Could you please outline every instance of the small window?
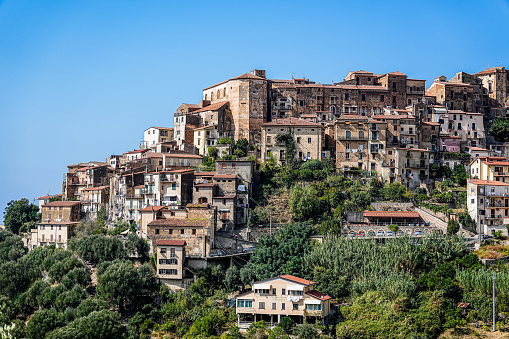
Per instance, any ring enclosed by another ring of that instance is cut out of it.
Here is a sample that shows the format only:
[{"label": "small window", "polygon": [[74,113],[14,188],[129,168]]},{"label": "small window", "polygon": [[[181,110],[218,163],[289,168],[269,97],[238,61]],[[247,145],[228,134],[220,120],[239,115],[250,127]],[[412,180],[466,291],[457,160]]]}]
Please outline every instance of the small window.
[{"label": "small window", "polygon": [[285,295],[286,291],[283,287],[282,291],[282,295]]},{"label": "small window", "polygon": [[259,302],[259,309],[265,309],[265,302]]},{"label": "small window", "polygon": [[184,229],[181,229],[181,234],[184,234]]},{"label": "small window", "polygon": [[281,305],[281,309],[284,310],[285,310],[285,303],[282,303]]},{"label": "small window", "polygon": [[155,229],[155,234],[158,235],[159,233],[159,229]]},{"label": "small window", "polygon": [[311,143],[311,138],[308,138],[308,143]]},{"label": "small window", "polygon": [[272,290],[272,294],[275,295],[276,295],[276,288],[273,288]]},{"label": "small window", "polygon": [[297,303],[293,303],[293,310],[298,310],[299,309],[299,305]]},{"label": "small window", "polygon": [[345,100],[349,100],[349,93],[345,93]]},{"label": "small window", "polygon": [[160,251],[160,253],[167,253],[167,248],[161,248]]},{"label": "small window", "polygon": [[196,229],[192,229],[192,234],[195,235],[196,235]]},{"label": "small window", "polygon": [[272,303],[272,310],[276,310],[276,303]]}]

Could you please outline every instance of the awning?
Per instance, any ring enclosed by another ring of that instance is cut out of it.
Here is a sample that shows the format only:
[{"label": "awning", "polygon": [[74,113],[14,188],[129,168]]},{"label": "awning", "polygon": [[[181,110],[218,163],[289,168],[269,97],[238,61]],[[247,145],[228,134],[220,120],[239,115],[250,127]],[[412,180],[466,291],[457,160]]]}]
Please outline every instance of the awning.
[{"label": "awning", "polygon": [[287,290],[302,291],[304,290],[304,286],[302,285],[287,285]]},{"label": "awning", "polygon": [[253,286],[255,290],[260,289],[266,289],[264,290],[269,289],[270,291],[271,285],[269,284],[254,284]]},{"label": "awning", "polygon": [[321,301],[319,300],[304,300],[304,304],[321,304]]},{"label": "awning", "polygon": [[434,108],[435,112],[441,114],[446,114],[447,112],[448,111],[444,108]]},{"label": "awning", "polygon": [[246,190],[245,185],[239,185],[238,187],[238,191],[243,192],[247,191]]}]

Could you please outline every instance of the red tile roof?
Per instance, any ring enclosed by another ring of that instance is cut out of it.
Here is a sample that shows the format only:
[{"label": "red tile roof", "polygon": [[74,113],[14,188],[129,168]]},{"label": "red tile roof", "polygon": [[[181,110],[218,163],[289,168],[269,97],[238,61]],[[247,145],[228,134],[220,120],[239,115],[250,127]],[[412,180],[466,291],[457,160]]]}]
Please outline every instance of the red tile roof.
[{"label": "red tile roof", "polygon": [[509,162],[505,161],[487,161],[486,163],[489,165],[494,165],[505,166],[509,166]]},{"label": "red tile roof", "polygon": [[316,290],[312,290],[305,293],[309,295],[310,295],[323,301],[331,299],[331,297],[320,292]]},{"label": "red tile roof", "polygon": [[161,239],[156,242],[156,245],[171,246],[185,246],[186,244],[185,240],[169,240]]},{"label": "red tile roof", "polygon": [[387,75],[392,75],[401,76],[406,76],[404,77],[408,76],[399,71],[396,71],[394,72],[387,73]]},{"label": "red tile roof", "polygon": [[95,191],[102,190],[108,188],[108,186],[100,186],[98,187],[92,187],[84,189],[82,190],[85,191]]},{"label": "red tile roof", "polygon": [[440,125],[438,122],[422,122],[422,124],[427,125],[433,125],[437,126]]},{"label": "red tile roof", "polygon": [[130,151],[124,153],[124,154],[128,154],[141,153],[151,151],[148,149],[142,149],[138,150]]},{"label": "red tile roof", "polygon": [[[173,158],[188,158],[203,159],[203,157],[199,155],[183,153],[179,154],[171,153],[163,153],[166,157]],[[178,166],[177,164],[176,166]]]},{"label": "red tile roof", "polygon": [[228,196],[223,196],[213,197],[213,199],[233,199],[237,196],[235,195],[226,195]]},{"label": "red tile roof", "polygon": [[298,277],[293,276],[288,274],[279,276],[281,278],[295,282],[301,284],[308,286],[309,285],[315,284],[315,282],[305,279]]},{"label": "red tile roof", "polygon": [[448,86],[463,87],[473,87],[473,85],[464,83],[460,83],[442,82],[436,82],[433,84],[440,84]]},{"label": "red tile roof", "polygon": [[490,150],[477,147],[469,147],[468,146],[469,150],[474,151],[490,151]]},{"label": "red tile roof", "polygon": [[399,150],[411,151],[428,152],[432,152],[431,150],[427,149],[411,148],[399,148]]},{"label": "red tile roof", "polygon": [[304,120],[302,119],[295,118],[291,118],[275,119],[274,121],[263,123],[262,126],[302,126],[317,127],[322,128],[322,125]]},{"label": "red tile roof", "polygon": [[373,115],[372,118],[375,119],[387,119],[391,120],[400,119],[415,119],[416,117],[412,115],[406,114],[402,115]]},{"label": "red tile roof", "polygon": [[364,217],[374,217],[385,218],[389,217],[396,218],[419,218],[420,216],[418,212],[412,211],[363,211]]},{"label": "red tile roof", "polygon": [[42,205],[45,207],[66,207],[73,206],[81,203],[79,202],[81,201],[55,201]]},{"label": "red tile roof", "polygon": [[505,182],[487,180],[473,179],[467,179],[468,183],[470,183],[476,185],[481,185],[500,186],[509,186],[509,183],[503,183]]},{"label": "red tile roof", "polygon": [[158,219],[148,223],[148,226],[165,226],[186,227],[208,227],[209,225],[209,220],[205,219],[193,219],[173,218],[168,218],[164,219]]},{"label": "red tile roof", "polygon": [[229,101],[219,101],[221,102],[217,102],[210,105],[197,110],[192,112],[193,114],[196,113],[208,111],[213,111],[217,110],[225,105],[229,103]]},{"label": "red tile roof", "polygon": [[48,196],[39,197],[38,200],[47,199],[51,198],[51,196],[47,195]]},{"label": "red tile roof", "polygon": [[145,212],[146,211],[150,211],[154,212],[155,211],[159,211],[166,208],[166,206],[148,206],[140,210],[141,211]]}]

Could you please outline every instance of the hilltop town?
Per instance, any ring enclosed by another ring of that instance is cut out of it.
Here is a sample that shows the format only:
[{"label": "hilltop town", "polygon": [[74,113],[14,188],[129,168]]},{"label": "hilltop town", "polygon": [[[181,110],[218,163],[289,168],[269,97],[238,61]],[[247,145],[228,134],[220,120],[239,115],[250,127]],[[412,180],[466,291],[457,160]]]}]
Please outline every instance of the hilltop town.
[{"label": "hilltop town", "polygon": [[[470,280],[455,271],[479,269],[486,249],[485,239],[506,239],[509,228],[509,137],[509,70],[498,66],[472,74],[459,72],[452,77],[438,76],[426,87],[426,80],[414,79],[398,71],[378,75],[364,70],[349,72],[342,82],[325,84],[305,78],[270,79],[264,70],[254,70],[202,89],[200,102],[180,104],[173,115],[173,127],[149,127],[143,131],[143,140],[131,152],[108,155],[106,161],[87,161],[68,165],[62,181],[62,194],[39,197],[40,220],[20,230],[29,252],[52,246],[74,252],[93,272],[102,260],[87,259],[85,240],[104,233],[122,240],[128,250],[122,257],[135,261],[143,257],[153,257],[154,281],[171,291],[191,291],[205,275],[213,288],[214,274],[226,274],[229,307],[235,307],[227,320],[237,329],[258,332],[257,324],[263,319],[264,333],[288,320],[291,324],[322,323],[321,334],[330,333],[328,325],[338,325],[338,338],[376,337],[377,330],[363,328],[360,333],[353,313],[361,296],[368,305],[378,296],[369,293],[384,290],[383,302],[390,309],[419,307],[399,298],[401,294],[424,293],[430,302],[436,302],[434,291],[450,301],[441,310],[444,320],[427,334],[434,338],[445,329],[461,326],[468,305],[454,307],[462,297],[475,304],[467,285]],[[374,269],[361,252],[385,259],[384,264]],[[360,267],[344,267],[352,252]],[[438,273],[440,265],[450,265],[453,273]],[[405,293],[385,291],[395,282]],[[157,325],[151,329],[163,333],[177,331]],[[350,308],[340,311],[341,300]],[[391,250],[400,255],[391,259]],[[136,250],[129,251],[131,241]],[[428,331],[415,327],[412,331]]]}]

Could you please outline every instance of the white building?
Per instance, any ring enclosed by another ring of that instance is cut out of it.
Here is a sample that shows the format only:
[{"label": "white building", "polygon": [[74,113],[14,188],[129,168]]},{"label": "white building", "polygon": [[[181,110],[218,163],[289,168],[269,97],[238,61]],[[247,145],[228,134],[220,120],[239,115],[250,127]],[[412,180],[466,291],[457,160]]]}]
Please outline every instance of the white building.
[{"label": "white building", "polygon": [[509,224],[509,183],[494,181],[474,179],[469,179],[467,185],[467,208],[470,215],[477,225],[477,228],[481,233],[490,235],[496,231],[501,231],[505,235],[509,234],[506,225]]},{"label": "white building", "polygon": [[173,128],[163,127],[148,127],[144,132],[144,140],[140,144],[140,149],[150,148],[161,142],[164,142],[173,140],[173,136],[174,130]]}]

